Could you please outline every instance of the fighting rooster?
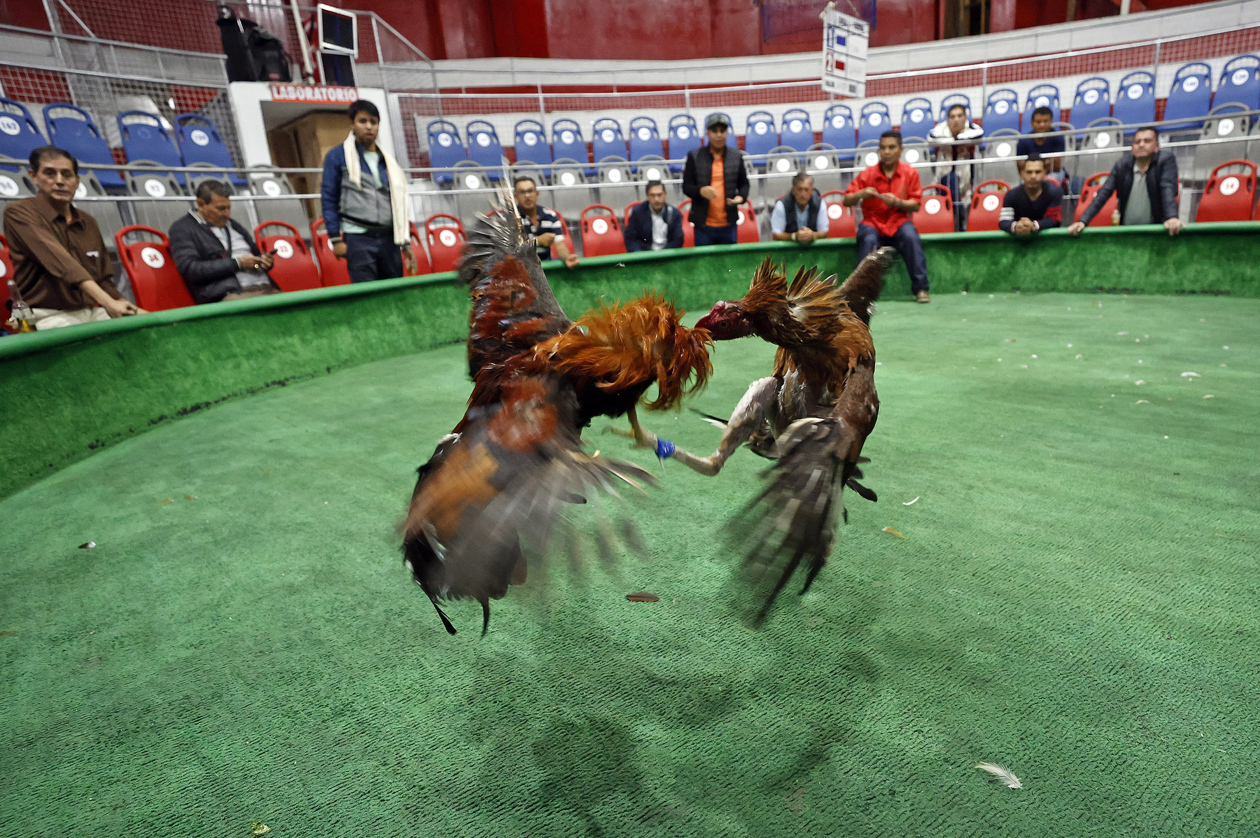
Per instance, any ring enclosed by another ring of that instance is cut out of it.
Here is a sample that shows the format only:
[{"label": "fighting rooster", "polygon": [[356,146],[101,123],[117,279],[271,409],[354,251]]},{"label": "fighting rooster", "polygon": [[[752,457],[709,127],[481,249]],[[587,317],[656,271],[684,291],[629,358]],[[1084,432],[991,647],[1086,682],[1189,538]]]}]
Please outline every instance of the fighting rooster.
[{"label": "fighting rooster", "polygon": [[763,620],[782,588],[803,563],[808,571],[801,593],[807,591],[826,561],[834,540],[837,514],[848,520],[841,489],[846,486],[873,502],[875,494],[859,483],[862,446],[876,424],[879,406],[874,380],[875,352],[869,329],[871,306],[878,298],[892,250],[886,247],[868,256],[842,285],[837,286],[835,275],[822,280],[817,269],[799,269],[789,286],[784,271],[768,258],[757,268],[747,294],[740,300],[719,302],[696,324],[718,341],[756,335],[777,346],[773,375],[753,382],[726,423],[718,449],[708,457],[696,456],[636,427],[623,434],[706,475],[716,475],[738,447],[746,441],[755,452],[776,460],[768,486],[750,503],[746,513],[760,509],[763,514],[737,518],[756,521],[757,530],[747,563],[764,571],[774,584],[756,620]]},{"label": "fighting rooster", "polygon": [[648,409],[668,408],[705,383],[711,372],[708,332],[680,325],[681,311],[650,293],[623,306],[603,307],[571,322],[561,310],[541,269],[533,240],[522,233],[519,220],[510,209],[481,217],[470,237],[460,275],[472,298],[467,356],[474,386],[465,416],[420,469],[408,514],[402,525],[404,562],[432,602],[448,633],[456,630],[439,605],[440,600],[473,599],[483,604],[483,635],[489,623],[489,600],[504,597],[510,585],[525,583],[530,558],[542,555],[567,503],[585,503],[589,494],[651,483],[650,475],[639,467],[582,451],[580,433],[594,417],[627,415],[633,427],[639,427],[635,406],[653,383],[659,392]]}]

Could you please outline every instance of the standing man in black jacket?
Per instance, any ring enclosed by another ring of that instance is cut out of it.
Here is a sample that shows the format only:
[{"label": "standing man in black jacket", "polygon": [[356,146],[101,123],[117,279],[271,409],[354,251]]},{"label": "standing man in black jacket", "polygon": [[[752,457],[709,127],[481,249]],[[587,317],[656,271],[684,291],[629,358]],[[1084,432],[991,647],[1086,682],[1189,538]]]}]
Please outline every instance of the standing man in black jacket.
[{"label": "standing man in black jacket", "polygon": [[1068,232],[1074,236],[1079,234],[1097,214],[1114,191],[1122,225],[1162,223],[1171,237],[1175,236],[1183,226],[1178,217],[1178,170],[1174,154],[1159,148],[1158,134],[1153,127],[1141,127],[1134,133],[1131,149],[1113,167],[1107,179],[1079,220],[1068,227]]},{"label": "standing man in black jacket", "polygon": [[275,264],[272,254],[261,254],[247,230],[231,218],[230,187],[224,182],[207,180],[199,184],[196,192],[197,208],[173,223],[169,231],[171,256],[191,295],[198,304],[240,299],[279,292],[266,272]]},{"label": "standing man in black jacket", "polygon": [[737,239],[737,224],[740,205],[746,204],[750,187],[742,152],[732,144],[728,144],[729,126],[724,115],[714,113],[706,121],[708,144],[688,153],[684,168],[682,186],[683,192],[692,201],[689,218],[695,227],[695,245],[735,244]]}]

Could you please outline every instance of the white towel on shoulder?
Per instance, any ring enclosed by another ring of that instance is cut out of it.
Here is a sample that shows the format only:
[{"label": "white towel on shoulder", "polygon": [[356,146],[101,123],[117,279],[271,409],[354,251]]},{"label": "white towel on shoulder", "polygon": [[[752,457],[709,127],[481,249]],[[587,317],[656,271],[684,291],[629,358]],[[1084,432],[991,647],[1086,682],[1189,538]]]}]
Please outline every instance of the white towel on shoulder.
[{"label": "white towel on shoulder", "polygon": [[[406,176],[395,160],[378,145],[377,149],[385,163],[390,187],[394,240],[395,244],[402,246],[408,244],[410,237]],[[357,188],[361,188],[361,166],[356,141],[352,131],[343,143],[348,176],[352,184]]]}]

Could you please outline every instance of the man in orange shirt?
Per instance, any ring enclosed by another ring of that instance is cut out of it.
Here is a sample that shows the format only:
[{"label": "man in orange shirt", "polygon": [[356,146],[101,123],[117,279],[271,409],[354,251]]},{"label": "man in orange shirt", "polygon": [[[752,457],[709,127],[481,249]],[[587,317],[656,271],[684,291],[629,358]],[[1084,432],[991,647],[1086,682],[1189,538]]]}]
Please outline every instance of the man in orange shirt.
[{"label": "man in orange shirt", "polygon": [[864,170],[847,188],[843,204],[850,207],[862,202],[863,221],[857,228],[858,263],[881,245],[891,245],[902,255],[911,279],[911,291],[920,303],[930,303],[926,261],[919,235],[909,216],[919,209],[922,191],[918,170],[900,161],[902,145],[900,132],[889,130],[880,135],[879,163]]},{"label": "man in orange shirt", "polygon": [[724,115],[715,112],[706,119],[708,144],[688,152],[683,172],[682,191],[692,202],[688,218],[695,226],[695,245],[735,244],[737,240],[737,224],[740,207],[746,204],[749,191],[749,182],[743,154],[732,142],[728,145],[728,125]]}]

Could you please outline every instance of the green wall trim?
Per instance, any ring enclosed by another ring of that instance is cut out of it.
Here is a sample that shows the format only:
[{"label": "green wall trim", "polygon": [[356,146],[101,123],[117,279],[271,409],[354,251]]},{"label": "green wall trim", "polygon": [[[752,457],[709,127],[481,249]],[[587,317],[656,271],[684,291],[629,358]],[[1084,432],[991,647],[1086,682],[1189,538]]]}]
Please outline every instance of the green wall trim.
[{"label": "green wall trim", "polygon": [[[467,332],[467,296],[449,273],[300,292],[189,308],[0,339],[0,415],[6,444],[0,451],[0,497],[4,497],[100,449],[168,421],[226,400],[355,365],[464,340]],[[1169,238],[1161,227],[1091,228],[1078,241],[1057,229],[1026,241],[1000,233],[924,235],[932,293],[1036,291],[1124,291],[1167,294],[1208,293],[1260,298],[1260,223],[1191,224],[1178,238]],[[768,255],[789,266],[812,265],[845,276],[856,258],[853,238],[803,245],[773,242],[588,258],[571,271],[552,261],[545,266],[562,305],[572,317],[599,304],[629,299],[651,289],[693,312],[706,311],[714,301],[741,296],[756,265]],[[883,294],[885,300],[910,300],[908,279],[899,261]]]}]

